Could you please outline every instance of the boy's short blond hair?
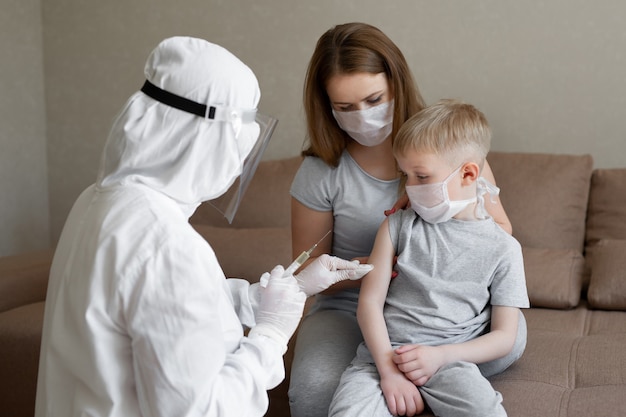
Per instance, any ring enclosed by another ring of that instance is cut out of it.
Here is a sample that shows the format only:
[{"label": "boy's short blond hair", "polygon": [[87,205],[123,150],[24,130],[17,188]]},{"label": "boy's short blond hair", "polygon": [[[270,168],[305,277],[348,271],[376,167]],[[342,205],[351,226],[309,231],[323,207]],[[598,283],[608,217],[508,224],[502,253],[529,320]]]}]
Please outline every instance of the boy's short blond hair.
[{"label": "boy's short blond hair", "polygon": [[428,152],[436,154],[447,160],[451,165],[455,166],[465,162],[476,162],[481,169],[490,147],[491,137],[491,130],[484,114],[472,105],[453,99],[444,99],[420,111],[404,123],[394,139],[393,152],[396,157],[402,156],[410,149],[422,152]]}]

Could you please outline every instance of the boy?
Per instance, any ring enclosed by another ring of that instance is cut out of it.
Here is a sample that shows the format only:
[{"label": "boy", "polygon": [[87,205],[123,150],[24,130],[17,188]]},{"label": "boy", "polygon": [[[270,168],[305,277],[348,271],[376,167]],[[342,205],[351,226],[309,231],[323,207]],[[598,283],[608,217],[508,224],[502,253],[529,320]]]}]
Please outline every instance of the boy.
[{"label": "boy", "polygon": [[[424,410],[424,401],[437,416],[506,416],[500,394],[493,389],[486,377],[503,371],[522,355],[526,339],[525,321],[519,309],[529,307],[526,289],[522,255],[520,244],[487,216],[483,206],[485,193],[497,193],[498,189],[479,177],[489,148],[491,133],[484,115],[473,106],[452,100],[443,100],[418,113],[404,124],[395,138],[393,149],[399,167],[406,176],[406,188],[411,207],[387,218],[380,227],[369,262],[375,267],[362,281],[357,316],[364,338],[351,365],[344,372],[330,407],[330,416],[362,416],[415,415]],[[399,273],[391,280],[392,267]],[[397,264],[393,267],[393,259],[397,254]]]}]

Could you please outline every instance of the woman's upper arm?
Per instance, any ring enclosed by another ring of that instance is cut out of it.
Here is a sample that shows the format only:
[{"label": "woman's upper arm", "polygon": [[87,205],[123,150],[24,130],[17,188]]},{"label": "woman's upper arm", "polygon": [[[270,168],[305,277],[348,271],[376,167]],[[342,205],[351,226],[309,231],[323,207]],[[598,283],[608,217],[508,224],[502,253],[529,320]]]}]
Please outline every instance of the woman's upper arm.
[{"label": "woman's upper arm", "polygon": [[[332,211],[319,211],[311,209],[292,197],[291,202],[291,221],[292,243],[292,252],[294,259],[303,251],[307,250],[314,244],[320,240],[327,232],[333,228],[333,215]],[[330,254],[332,249],[332,233],[321,241],[312,255],[312,257],[316,257],[322,254],[326,253]]]},{"label": "woman's upper arm", "polygon": [[[485,198],[485,208],[489,214],[493,217],[494,221],[510,234],[512,234],[512,225],[501,203],[499,196],[494,196],[492,202],[492,198],[488,197]],[[496,181],[490,166],[486,160],[485,162],[482,174],[484,178],[496,186]]]}]

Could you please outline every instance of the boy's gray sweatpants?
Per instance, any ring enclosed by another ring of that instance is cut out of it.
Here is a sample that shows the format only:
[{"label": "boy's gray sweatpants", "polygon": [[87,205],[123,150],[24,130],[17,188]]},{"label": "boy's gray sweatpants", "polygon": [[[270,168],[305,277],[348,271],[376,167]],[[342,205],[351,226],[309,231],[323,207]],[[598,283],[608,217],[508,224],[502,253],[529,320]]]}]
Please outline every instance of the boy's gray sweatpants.
[{"label": "boy's gray sweatpants", "polygon": [[[486,377],[502,372],[522,356],[526,343],[526,324],[522,315],[518,328],[518,337],[511,353],[500,359],[480,365],[464,362],[457,362],[446,365],[437,371],[424,386],[418,387],[424,401],[436,416],[447,417],[499,417],[507,415],[502,405],[502,397],[499,392],[495,391]],[[374,362],[361,359],[370,355],[365,346],[359,345],[357,356],[343,374],[330,406],[329,416],[353,417],[370,416],[376,417],[391,416],[380,386],[380,378]]]}]

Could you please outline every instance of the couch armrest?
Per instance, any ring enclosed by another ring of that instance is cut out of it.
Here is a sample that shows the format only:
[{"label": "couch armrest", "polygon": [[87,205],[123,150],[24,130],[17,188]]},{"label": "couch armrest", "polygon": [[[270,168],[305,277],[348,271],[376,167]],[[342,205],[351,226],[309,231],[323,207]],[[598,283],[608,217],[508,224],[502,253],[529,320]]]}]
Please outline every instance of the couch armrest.
[{"label": "couch armrest", "polygon": [[28,304],[43,301],[45,300],[48,280],[50,268],[54,251],[53,249],[46,250],[5,257],[0,258],[0,312],[5,311]]}]

